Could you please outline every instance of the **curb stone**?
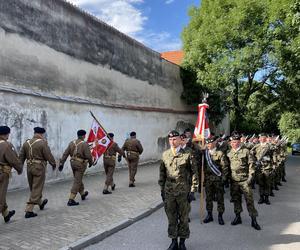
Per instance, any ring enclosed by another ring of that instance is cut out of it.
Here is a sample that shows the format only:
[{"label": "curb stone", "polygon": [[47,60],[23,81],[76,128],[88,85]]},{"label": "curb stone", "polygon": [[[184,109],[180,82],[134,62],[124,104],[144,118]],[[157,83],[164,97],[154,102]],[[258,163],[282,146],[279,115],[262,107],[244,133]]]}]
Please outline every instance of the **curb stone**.
[{"label": "curb stone", "polygon": [[79,250],[89,246],[90,245],[95,244],[101,241],[115,233],[133,224],[146,217],[147,217],[159,209],[163,207],[163,202],[158,202],[150,206],[145,210],[138,214],[134,217],[131,217],[111,226],[106,230],[100,230],[87,236],[76,241],[65,247],[58,249],[61,250]]}]

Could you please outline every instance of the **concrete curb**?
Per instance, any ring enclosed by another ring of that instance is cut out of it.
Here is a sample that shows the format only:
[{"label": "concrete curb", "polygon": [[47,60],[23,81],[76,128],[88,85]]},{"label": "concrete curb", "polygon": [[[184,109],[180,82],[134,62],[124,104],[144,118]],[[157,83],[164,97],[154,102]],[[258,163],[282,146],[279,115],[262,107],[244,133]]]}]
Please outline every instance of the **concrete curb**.
[{"label": "concrete curb", "polygon": [[136,217],[129,218],[111,226],[111,227],[104,231],[102,230],[99,231],[91,234],[65,247],[58,249],[61,250],[77,250],[82,249],[90,245],[95,244],[103,240],[113,234],[133,224],[146,217],[147,217],[159,209],[163,207],[163,202],[157,202],[149,207],[144,211],[143,211],[135,216]]}]

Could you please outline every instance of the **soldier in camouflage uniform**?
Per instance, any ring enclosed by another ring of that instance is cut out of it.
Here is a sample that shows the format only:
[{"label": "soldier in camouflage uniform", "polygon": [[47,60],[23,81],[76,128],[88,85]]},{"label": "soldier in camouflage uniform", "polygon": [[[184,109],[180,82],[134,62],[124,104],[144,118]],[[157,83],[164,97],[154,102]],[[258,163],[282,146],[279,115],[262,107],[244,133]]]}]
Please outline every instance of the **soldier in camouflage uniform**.
[{"label": "soldier in camouflage uniform", "polygon": [[22,165],[27,159],[27,175],[30,191],[30,197],[25,210],[25,218],[30,218],[38,215],[32,211],[35,205],[39,206],[40,210],[43,210],[48,201],[47,199],[42,199],[42,194],[44,186],[46,175],[46,170],[47,162],[49,162],[52,167],[54,172],[56,167],[56,163],[47,142],[44,137],[45,129],[40,127],[34,127],[34,134],[33,138],[26,141],[23,145],[20,152],[20,158]]},{"label": "soldier in camouflage uniform", "polygon": [[[103,161],[106,178],[105,185],[103,190],[103,194],[109,194],[113,193],[110,191],[114,191],[116,186],[113,180],[113,176],[115,168],[116,162],[117,152],[119,155],[118,160],[120,163],[122,155],[125,159],[125,156],[124,151],[120,148],[116,142],[112,142],[111,146],[107,149],[103,156]],[[112,141],[114,137],[114,133],[110,133],[108,135]]]},{"label": "soldier in camouflage uniform", "polygon": [[126,140],[122,148],[122,150],[126,152],[126,159],[128,163],[129,173],[129,187],[135,187],[135,176],[137,172],[138,162],[139,162],[139,158],[143,151],[143,148],[140,141],[136,138],[136,131],[135,133],[134,131],[130,133],[130,138]]},{"label": "soldier in camouflage uniform", "polygon": [[261,142],[252,148],[251,152],[255,158],[256,162],[257,170],[257,181],[259,186],[259,190],[260,198],[258,202],[258,204],[260,204],[264,203],[268,205],[270,205],[269,196],[271,194],[272,182],[272,175],[274,162],[277,160],[274,157],[272,146],[271,144],[267,143],[267,139],[266,134],[262,133],[261,135],[260,133],[259,140]]},{"label": "soldier in camouflage uniform", "polygon": [[[182,149],[181,145],[181,139],[177,131],[173,130],[168,135],[171,148],[163,153],[160,168],[160,172],[158,184],[161,186],[161,194],[164,204],[165,211],[168,218],[168,235],[172,240],[172,241],[168,249],[173,250],[178,249],[178,238],[180,238],[179,245],[179,249],[183,250],[186,249],[185,244],[185,239],[189,238],[190,233],[188,221],[190,207],[189,202],[191,199],[191,194],[197,190],[198,182],[197,167],[190,151]],[[190,178],[192,178],[192,186],[190,183]]]},{"label": "soldier in camouflage uniform", "polygon": [[224,184],[228,179],[228,160],[226,155],[221,151],[217,150],[216,143],[217,137],[212,137],[207,140],[207,147],[208,153],[212,162],[220,171],[219,175],[215,173],[207,158],[206,161],[204,171],[205,180],[206,202],[207,217],[205,218],[203,222],[206,223],[213,221],[213,217],[212,213],[213,209],[213,198],[215,194],[217,199],[218,221],[220,225],[224,225],[224,221],[222,216],[225,210],[224,201]]},{"label": "soldier in camouflage uniform", "polygon": [[59,171],[62,171],[64,164],[69,156],[71,157],[70,162],[73,173],[74,179],[69,198],[67,205],[70,206],[75,206],[79,205],[79,202],[76,202],[75,199],[78,192],[80,195],[82,200],[85,200],[88,195],[88,191],[84,190],[84,185],[82,181],[85,172],[87,168],[88,163],[90,168],[93,164],[93,159],[88,143],[83,140],[85,140],[86,132],[85,130],[77,130],[77,139],[70,142],[67,148],[64,152],[59,164]]},{"label": "soldier in camouflage uniform", "polygon": [[13,145],[7,141],[9,137],[10,132],[10,128],[6,126],[0,126],[0,211],[4,219],[5,223],[9,222],[11,218],[15,214],[15,210],[9,210],[6,201],[6,197],[9,181],[9,176],[10,178],[12,167],[16,170],[19,175],[22,173],[23,169]]},{"label": "soldier in camouflage uniform", "polygon": [[256,218],[258,215],[257,211],[254,206],[254,202],[252,190],[250,186],[255,170],[253,157],[248,149],[241,147],[240,142],[240,137],[238,134],[234,134],[231,138],[231,150],[227,154],[230,163],[231,177],[231,183],[232,193],[234,205],[234,211],[236,215],[235,219],[230,223],[233,225],[237,225],[242,223],[240,213],[243,211],[242,206],[242,194],[244,195],[247,205],[247,209],[252,220],[251,226],[257,230],[261,229],[256,220]]}]

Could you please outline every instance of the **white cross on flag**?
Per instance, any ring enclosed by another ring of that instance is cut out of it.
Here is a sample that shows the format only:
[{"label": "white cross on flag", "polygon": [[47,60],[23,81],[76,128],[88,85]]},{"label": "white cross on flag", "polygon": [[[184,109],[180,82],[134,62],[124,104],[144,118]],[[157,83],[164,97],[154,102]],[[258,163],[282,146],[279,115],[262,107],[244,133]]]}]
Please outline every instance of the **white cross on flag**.
[{"label": "white cross on flag", "polygon": [[104,130],[98,123],[97,121],[93,120],[93,121],[89,134],[87,141],[90,146],[92,155],[95,161],[97,161],[101,156],[111,145],[113,141],[108,138],[108,136]]}]

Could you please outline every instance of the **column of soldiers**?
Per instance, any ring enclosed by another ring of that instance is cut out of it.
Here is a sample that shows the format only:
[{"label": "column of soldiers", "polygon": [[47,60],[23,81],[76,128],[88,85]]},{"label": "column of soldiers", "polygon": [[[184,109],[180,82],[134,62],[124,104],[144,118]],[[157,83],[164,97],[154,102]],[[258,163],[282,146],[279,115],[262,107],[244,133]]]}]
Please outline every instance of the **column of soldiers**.
[{"label": "column of soldiers", "polygon": [[282,181],[286,181],[285,177],[286,143],[273,135],[268,136],[262,132],[259,137],[253,136],[250,138],[244,135],[239,135],[236,131],[229,137],[222,136],[218,138],[214,135],[207,139],[205,145],[202,145],[198,142],[193,142],[191,138],[191,132],[188,128],[181,136],[175,129],[168,134],[170,148],[163,153],[160,168],[159,180],[158,183],[161,188],[161,195],[168,220],[168,236],[172,239],[168,250],[185,249],[185,241],[189,236],[189,215],[191,208],[190,203],[195,199],[194,192],[199,189],[199,182],[201,179],[201,158],[205,157],[204,166],[204,182],[206,198],[206,205],[207,215],[203,222],[206,223],[213,221],[213,201],[217,201],[218,221],[219,225],[224,225],[223,214],[225,210],[224,199],[224,187],[230,187],[231,202],[234,202],[234,209],[235,217],[231,223],[231,225],[235,226],[242,223],[241,212],[243,211],[242,206],[242,195],[244,196],[248,212],[251,219],[251,226],[257,230],[262,230],[257,220],[258,213],[254,204],[253,189],[256,183],[258,184],[260,197],[258,204],[265,204],[270,205],[269,197],[272,193],[273,189],[277,190]]},{"label": "column of soldiers", "polygon": [[[11,130],[6,126],[0,126],[0,210],[6,223],[10,221],[11,217],[15,214],[15,210],[9,210],[6,201],[6,196],[12,169],[15,169],[19,175],[23,173],[23,166],[26,160],[27,170],[27,176],[30,192],[30,196],[26,205],[25,212],[25,218],[37,217],[37,213],[33,211],[35,206],[38,206],[40,210],[43,210],[48,202],[48,200],[43,198],[43,192],[46,176],[46,168],[48,162],[52,167],[53,171],[56,169],[57,165],[54,157],[49,147],[45,137],[46,129],[39,127],[35,127],[32,139],[28,139],[22,146],[19,155],[17,153],[13,145],[8,141]],[[77,130],[77,138],[71,141],[59,161],[59,171],[63,170],[66,161],[70,156],[70,163],[74,178],[67,204],[69,206],[76,206],[80,204],[75,199],[78,193],[84,202],[89,193],[85,188],[83,182],[83,177],[87,167],[91,167],[95,164],[89,144],[85,140],[86,134],[86,130]],[[113,175],[118,152],[118,162],[123,156],[126,160],[129,168],[129,187],[135,187],[135,177],[137,170],[140,155],[144,151],[141,143],[136,137],[136,133],[131,131],[130,138],[126,140],[121,149],[114,141],[104,155],[103,160],[106,177],[103,194],[111,194],[115,189],[116,185],[113,180]],[[114,133],[107,134],[113,142]]]}]

